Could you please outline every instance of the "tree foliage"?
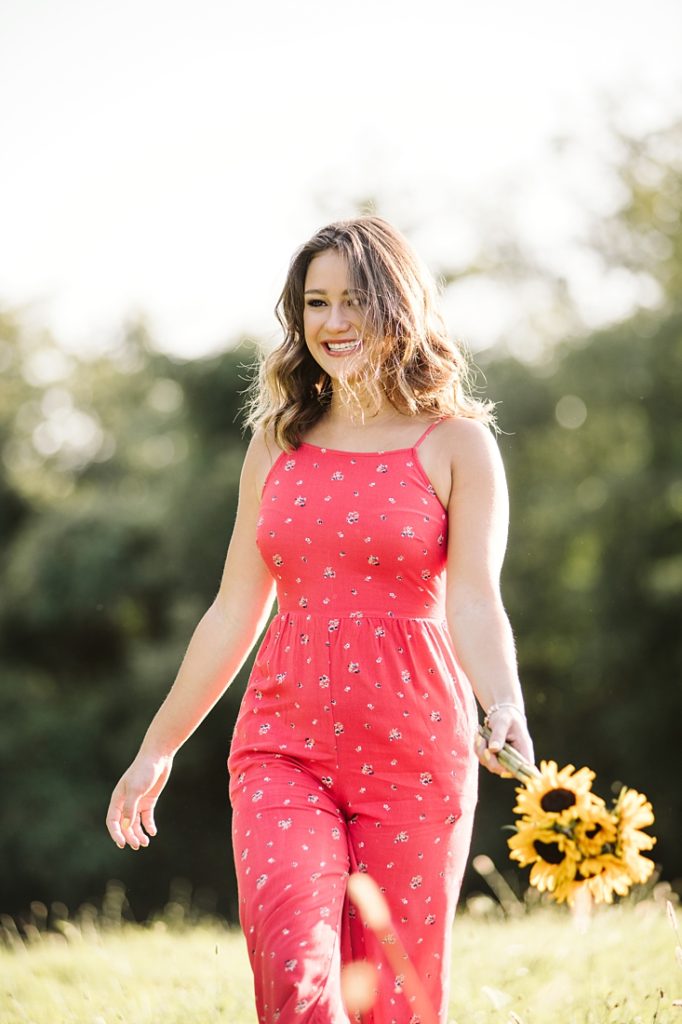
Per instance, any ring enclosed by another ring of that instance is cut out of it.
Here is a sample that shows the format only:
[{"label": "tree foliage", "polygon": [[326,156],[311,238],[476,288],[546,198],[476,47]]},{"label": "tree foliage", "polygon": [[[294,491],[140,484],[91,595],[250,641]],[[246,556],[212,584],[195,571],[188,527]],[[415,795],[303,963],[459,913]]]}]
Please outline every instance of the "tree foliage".
[{"label": "tree foliage", "polygon": [[[0,316],[0,509],[2,590],[0,594],[0,770],[6,791],[2,804],[0,908],[15,912],[33,899],[76,903],[101,897],[109,877],[122,878],[138,915],[164,903],[172,877],[187,877],[201,899],[236,919],[225,759],[249,664],[201,728],[184,746],[158,811],[159,837],[144,853],[118,852],[104,831],[104,815],[112,786],[134,754],[152,714],[171,685],[194,626],[216,592],[234,517],[240,468],[247,440],[241,432],[239,408],[255,350],[244,342],[211,359],[181,362],[156,352],[142,322],[127,325],[118,345],[87,360],[76,360],[8,313]],[[538,757],[589,765],[598,772],[602,792],[620,781],[646,791],[657,813],[655,854],[668,878],[682,874],[677,834],[682,807],[674,762],[682,655],[676,638],[682,611],[682,426],[682,311],[678,297],[682,259],[679,211],[682,174],[671,140],[680,138],[678,128],[632,144],[621,169],[626,198],[616,216],[595,227],[593,242],[609,267],[620,265],[657,283],[659,304],[607,329],[563,342],[538,366],[493,353],[483,361],[490,396],[499,402],[500,440],[510,482],[513,518],[503,590],[515,633]],[[501,824],[511,820],[512,785],[485,776],[474,844],[503,864],[506,854]]]}]

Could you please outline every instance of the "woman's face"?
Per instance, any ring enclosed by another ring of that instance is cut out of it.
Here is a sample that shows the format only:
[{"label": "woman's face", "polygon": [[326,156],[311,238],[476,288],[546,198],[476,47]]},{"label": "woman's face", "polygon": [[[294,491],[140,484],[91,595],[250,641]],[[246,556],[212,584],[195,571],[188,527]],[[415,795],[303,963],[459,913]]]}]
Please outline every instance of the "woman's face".
[{"label": "woman's face", "polygon": [[362,327],[364,318],[364,308],[360,294],[351,289],[346,261],[338,251],[329,248],[313,257],[308,267],[304,285],[304,304],[303,319],[305,343],[315,361],[334,379],[339,377],[342,372],[346,378],[363,347]]}]

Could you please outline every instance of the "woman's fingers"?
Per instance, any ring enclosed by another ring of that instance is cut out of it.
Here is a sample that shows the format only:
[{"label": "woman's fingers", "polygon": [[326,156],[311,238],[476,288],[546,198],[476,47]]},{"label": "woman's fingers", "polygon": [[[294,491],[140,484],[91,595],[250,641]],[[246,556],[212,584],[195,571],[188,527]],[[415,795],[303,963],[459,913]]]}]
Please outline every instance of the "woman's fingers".
[{"label": "woman's fingers", "polygon": [[150,837],[157,834],[154,812],[157,800],[168,779],[172,766],[172,758],[165,757],[160,759],[139,759],[134,762],[115,787],[108,810],[106,822],[109,833],[120,849],[128,845],[135,850],[149,845]]},{"label": "woman's fingers", "polygon": [[505,771],[498,759],[495,755],[501,750],[507,740],[508,729],[503,721],[499,723],[494,723],[491,729],[491,734],[487,744],[487,753],[488,757],[486,766],[496,774],[502,775]]},{"label": "woman's fingers", "polygon": [[139,811],[135,808],[129,815],[125,813],[121,824],[125,826],[128,821],[131,823],[124,828],[124,833],[131,847],[136,850],[149,845],[149,839],[143,830],[140,819]]},{"label": "woman's fingers", "polygon": [[112,812],[111,808],[107,815],[106,823],[109,834],[118,847],[122,849],[126,846],[126,840],[121,828],[120,819],[120,814],[116,812]]},{"label": "woman's fingers", "polygon": [[108,821],[109,831],[119,847],[123,848],[126,844],[135,850],[149,845],[149,838],[143,830],[139,813],[131,811],[127,811],[125,807],[121,813],[119,821]]},{"label": "woman's fingers", "polygon": [[120,785],[114,789],[107,813],[106,820],[107,828],[111,837],[119,848],[124,848],[127,841],[125,830],[130,826],[130,820],[124,820],[123,806],[125,798],[125,794]]},{"label": "woman's fingers", "polygon": [[502,775],[506,774],[495,755],[484,744],[484,748],[480,754],[479,752],[479,760],[484,767],[494,774]]},{"label": "woman's fingers", "polygon": [[142,832],[138,811],[139,797],[134,796],[126,782],[122,780],[113,792],[107,815],[106,822],[109,833],[120,849],[127,845],[134,849],[148,845],[150,839]]},{"label": "woman's fingers", "polygon": [[[127,840],[133,849],[137,849],[148,846],[150,841],[147,832],[153,835],[156,831],[153,814],[155,799],[150,798],[146,790],[135,795],[131,792],[123,805],[121,815],[121,828]],[[143,829],[143,824],[147,831]]]},{"label": "woman's fingers", "polygon": [[504,770],[499,764],[496,756],[490,750],[485,738],[477,733],[475,740],[475,751],[480,762],[485,767],[492,772],[498,774],[502,774]]},{"label": "woman's fingers", "polygon": [[500,721],[491,721],[491,734],[488,741],[478,732],[475,742],[475,751],[480,761],[489,771],[504,777],[510,777],[509,773],[500,763],[496,755],[507,742],[530,764],[534,763],[533,745],[526,726],[517,716],[508,715],[503,712],[499,712],[494,717]]},{"label": "woman's fingers", "polygon": [[154,806],[153,804],[141,810],[141,820],[145,830],[148,835],[154,837],[157,833],[157,829],[154,818]]},{"label": "woman's fingers", "polygon": [[507,740],[510,729],[511,721],[503,714],[498,714],[493,717],[491,725],[491,734],[488,740],[488,748],[491,752],[496,753],[500,751]]}]

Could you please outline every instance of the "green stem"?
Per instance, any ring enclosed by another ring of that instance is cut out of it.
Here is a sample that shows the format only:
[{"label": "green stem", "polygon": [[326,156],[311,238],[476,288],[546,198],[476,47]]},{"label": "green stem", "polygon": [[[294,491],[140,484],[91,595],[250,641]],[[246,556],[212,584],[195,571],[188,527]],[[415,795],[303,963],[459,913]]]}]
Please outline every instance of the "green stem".
[{"label": "green stem", "polygon": [[[536,766],[531,764],[523,759],[519,753],[510,745],[505,743],[499,752],[496,753],[496,757],[504,769],[509,772],[519,781],[523,783],[528,779],[538,777],[540,773]],[[489,727],[485,725],[479,725],[478,732],[489,742],[492,733]]]}]

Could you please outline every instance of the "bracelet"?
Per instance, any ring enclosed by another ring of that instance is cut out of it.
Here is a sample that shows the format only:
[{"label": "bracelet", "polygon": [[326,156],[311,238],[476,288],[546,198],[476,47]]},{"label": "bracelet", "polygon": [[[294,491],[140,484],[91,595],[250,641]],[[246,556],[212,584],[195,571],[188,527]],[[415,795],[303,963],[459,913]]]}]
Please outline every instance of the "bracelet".
[{"label": "bracelet", "polygon": [[484,716],[484,722],[487,726],[488,724],[489,717],[496,712],[504,708],[509,708],[518,713],[522,719],[526,718],[524,710],[516,704],[512,702],[496,702],[489,707]]}]

